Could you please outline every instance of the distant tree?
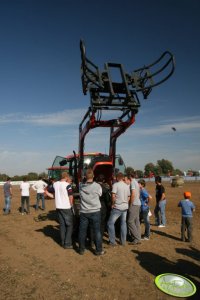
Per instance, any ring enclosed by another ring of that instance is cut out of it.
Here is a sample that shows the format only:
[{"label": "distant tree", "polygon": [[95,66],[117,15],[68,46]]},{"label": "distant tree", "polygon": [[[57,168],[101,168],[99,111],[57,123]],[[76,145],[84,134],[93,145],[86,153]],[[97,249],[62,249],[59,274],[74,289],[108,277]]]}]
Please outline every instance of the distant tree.
[{"label": "distant tree", "polygon": [[29,180],[37,180],[38,178],[38,174],[33,172],[29,172],[31,173],[28,173],[27,178]]},{"label": "distant tree", "polygon": [[134,170],[132,167],[128,166],[127,168],[126,166],[126,173],[127,175],[135,171]]},{"label": "distant tree", "polygon": [[10,177],[6,174],[0,174],[0,181],[6,181],[7,177]]},{"label": "distant tree", "polygon": [[160,175],[159,176],[163,175],[162,168],[158,165],[156,165],[154,169],[154,175],[156,176]]},{"label": "distant tree", "polygon": [[172,164],[169,160],[163,159],[162,160],[158,160],[157,162],[157,166],[159,166],[160,167],[162,171],[162,175],[167,175],[172,174],[172,173],[174,169],[174,168]]},{"label": "distant tree", "polygon": [[47,176],[47,173],[43,172],[38,175],[38,176],[42,178],[47,178],[48,174]]},{"label": "distant tree", "polygon": [[182,176],[185,174],[179,169],[174,169],[172,173],[172,176],[176,176],[177,175]]},{"label": "distant tree", "polygon": [[153,175],[155,172],[155,165],[152,163],[147,163],[144,168],[144,172],[146,177],[150,177],[152,173]]},{"label": "distant tree", "polygon": [[16,175],[12,177],[12,181],[21,181],[22,180],[22,176],[20,176]]},{"label": "distant tree", "polygon": [[143,178],[144,176],[144,172],[141,170],[136,170],[135,173],[136,173],[136,177],[139,178]]}]

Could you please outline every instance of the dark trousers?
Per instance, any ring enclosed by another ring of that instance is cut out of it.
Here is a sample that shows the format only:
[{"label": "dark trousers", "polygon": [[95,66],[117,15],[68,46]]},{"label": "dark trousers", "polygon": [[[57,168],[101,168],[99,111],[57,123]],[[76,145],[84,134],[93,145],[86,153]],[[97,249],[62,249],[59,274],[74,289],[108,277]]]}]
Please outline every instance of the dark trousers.
[{"label": "dark trousers", "polygon": [[184,242],[185,240],[185,230],[187,233],[188,241],[191,242],[192,240],[192,217],[182,217],[181,232],[181,238]]},{"label": "dark trousers", "polygon": [[101,214],[99,210],[98,212],[90,213],[80,213],[80,217],[79,234],[79,249],[81,250],[85,250],[85,243],[87,235],[88,227],[89,225],[93,233],[96,250],[97,252],[101,252],[102,250],[102,244],[101,227]]},{"label": "dark trousers", "polygon": [[[107,228],[106,227],[108,219],[108,210],[106,205],[105,202],[102,201],[101,204],[101,210],[100,208],[101,216],[101,227],[100,225],[102,240],[103,240],[104,233]],[[91,247],[94,242],[94,235],[93,228],[89,228],[89,230],[88,234],[90,242],[90,245]]]},{"label": "dark trousers", "polygon": [[73,214],[71,209],[56,209],[58,216],[60,227],[60,228],[61,246],[70,246],[72,245],[72,241],[73,223]]},{"label": "dark trousers", "polygon": [[29,197],[29,196],[21,196],[21,212],[24,213],[25,204],[26,202],[26,210],[28,214],[30,212]]},{"label": "dark trousers", "polygon": [[39,206],[40,199],[42,202],[42,209],[45,210],[45,202],[44,193],[37,193],[36,200],[36,204],[35,209],[38,210]]},{"label": "dark trousers", "polygon": [[108,219],[108,210],[106,205],[105,202],[101,202],[101,211],[100,209],[101,213],[101,233],[103,239],[104,232],[105,232]]}]

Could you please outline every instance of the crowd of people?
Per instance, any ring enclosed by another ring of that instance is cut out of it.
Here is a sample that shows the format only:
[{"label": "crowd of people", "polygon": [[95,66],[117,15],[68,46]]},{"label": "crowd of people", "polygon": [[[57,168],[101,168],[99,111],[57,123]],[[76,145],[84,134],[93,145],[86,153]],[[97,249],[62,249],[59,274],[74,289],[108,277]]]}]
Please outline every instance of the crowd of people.
[{"label": "crowd of people", "polygon": [[[134,171],[127,176],[119,172],[116,176],[116,178],[111,187],[107,184],[103,175],[101,173],[94,181],[94,174],[92,170],[88,168],[84,182],[81,182],[79,186],[80,206],[78,217],[74,212],[74,199],[70,176],[67,172],[63,172],[59,181],[53,181],[48,189],[47,183],[40,179],[31,186],[36,192],[36,199],[35,210],[38,211],[40,199],[42,203],[41,209],[45,211],[45,193],[55,198],[55,205],[60,227],[60,232],[61,246],[65,249],[72,249],[73,245],[74,237],[77,237],[79,254],[83,255],[87,246],[86,243],[88,240],[91,247],[95,246],[95,255],[104,255],[105,253],[102,246],[104,234],[106,230],[108,234],[108,244],[111,248],[116,246],[116,234],[119,234],[120,243],[123,247],[127,243],[134,245],[140,244],[142,239],[148,241],[150,238],[150,223],[149,218],[152,214],[150,210],[150,204],[152,197],[146,189],[146,183],[144,179],[136,180]],[[178,205],[181,209],[182,218],[181,227],[181,237],[182,241],[192,241],[192,218],[195,207],[192,201],[190,192],[184,192],[184,199],[180,201]],[[154,211],[156,225],[162,228],[166,226],[166,214],[165,216],[166,200],[165,189],[162,183],[162,178],[158,175],[155,179],[156,188],[155,189],[156,205]],[[30,213],[30,184],[25,177],[20,185],[21,197],[21,214]],[[8,178],[3,187],[5,201],[4,216],[10,213],[12,193],[11,179]],[[141,222],[144,222],[144,234],[141,234]]]}]

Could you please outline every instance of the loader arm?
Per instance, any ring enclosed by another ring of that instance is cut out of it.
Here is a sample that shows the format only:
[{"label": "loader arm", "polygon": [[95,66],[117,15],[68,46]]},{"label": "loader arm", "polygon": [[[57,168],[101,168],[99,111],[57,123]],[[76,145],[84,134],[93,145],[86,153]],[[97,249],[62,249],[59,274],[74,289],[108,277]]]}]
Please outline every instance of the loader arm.
[{"label": "loader arm", "polygon": [[[78,174],[79,182],[83,177],[83,166],[84,146],[85,138],[91,129],[98,127],[110,127],[110,135],[109,156],[114,171],[115,167],[116,145],[118,137],[124,133],[135,121],[135,115],[137,114],[140,107],[140,95],[142,95],[144,99],[147,99],[153,88],[163,83],[173,74],[175,67],[175,62],[174,57],[169,51],[165,51],[156,61],[151,64],[142,67],[135,70],[129,74],[125,70],[123,64],[109,62],[104,64],[104,69],[101,71],[97,65],[87,58],[84,42],[81,39],[80,43],[81,59],[81,75],[83,94],[90,93],[90,106],[79,126],[79,154],[80,158],[78,168]],[[103,117],[106,111],[115,111],[119,112],[117,117],[107,120]],[[113,75],[117,72],[118,76],[117,81]]]}]

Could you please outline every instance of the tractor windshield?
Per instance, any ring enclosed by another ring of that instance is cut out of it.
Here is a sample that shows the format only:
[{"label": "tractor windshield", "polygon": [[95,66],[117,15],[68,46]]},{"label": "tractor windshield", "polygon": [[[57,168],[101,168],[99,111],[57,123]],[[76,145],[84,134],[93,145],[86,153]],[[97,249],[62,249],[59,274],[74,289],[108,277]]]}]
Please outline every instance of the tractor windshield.
[{"label": "tractor windshield", "polygon": [[69,169],[69,163],[67,159],[63,157],[59,156],[56,156],[52,165],[52,167],[48,168],[48,178],[53,178],[57,180],[60,179],[61,172],[66,171],[70,170]]},{"label": "tractor windshield", "polygon": [[126,167],[124,162],[122,158],[118,153],[115,157],[115,176],[118,172],[122,172],[124,175],[126,171]]}]

